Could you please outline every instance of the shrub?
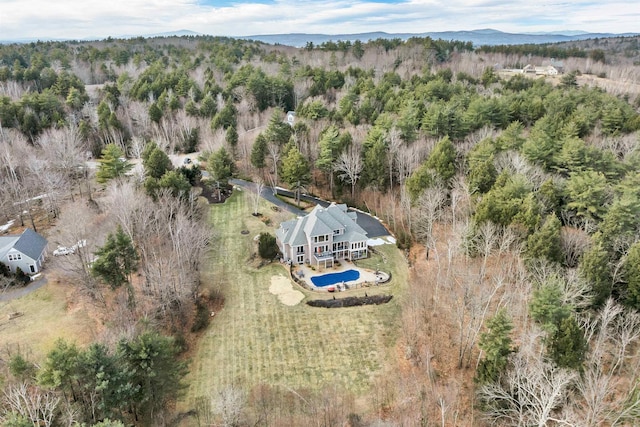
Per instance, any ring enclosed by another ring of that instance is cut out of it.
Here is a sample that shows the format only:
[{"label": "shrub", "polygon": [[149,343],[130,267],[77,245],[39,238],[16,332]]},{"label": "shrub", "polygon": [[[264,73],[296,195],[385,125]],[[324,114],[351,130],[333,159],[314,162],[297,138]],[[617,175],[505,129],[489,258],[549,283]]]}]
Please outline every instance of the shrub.
[{"label": "shrub", "polygon": [[5,276],[3,277],[8,277],[10,276],[10,272],[9,267],[5,264],[1,262],[0,263],[0,275]]},{"label": "shrub", "polygon": [[398,248],[402,250],[407,249],[411,249],[410,248],[412,244],[412,239],[411,234],[403,230],[399,230],[396,234],[396,245]]},{"label": "shrub", "polygon": [[25,285],[30,282],[30,277],[24,273],[20,267],[17,267],[15,276],[18,283]]},{"label": "shrub", "polygon": [[210,319],[210,315],[209,308],[206,303],[202,298],[198,298],[196,302],[196,312],[193,324],[191,328],[191,332],[196,332],[200,331],[204,329],[209,325]]},{"label": "shrub", "polygon": [[12,376],[18,379],[22,380],[26,380],[31,379],[35,377],[36,367],[33,363],[24,358],[24,356],[20,354],[16,354],[10,359],[8,364],[9,370]]},{"label": "shrub", "polygon": [[271,260],[276,258],[279,254],[279,249],[277,245],[275,236],[265,232],[259,234],[259,241],[258,250],[260,257],[267,260]]}]

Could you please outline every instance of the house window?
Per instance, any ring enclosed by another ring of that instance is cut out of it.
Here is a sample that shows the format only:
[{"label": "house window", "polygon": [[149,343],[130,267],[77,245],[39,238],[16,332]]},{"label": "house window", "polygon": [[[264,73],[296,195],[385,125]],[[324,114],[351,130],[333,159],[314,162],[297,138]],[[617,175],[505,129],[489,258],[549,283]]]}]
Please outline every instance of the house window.
[{"label": "house window", "polygon": [[31,273],[35,273],[35,266],[33,265],[28,266],[30,267],[30,271]]},{"label": "house window", "polygon": [[304,255],[301,255],[297,257],[297,262],[298,264],[302,264],[304,261]]},{"label": "house window", "polygon": [[21,256],[21,254],[9,254],[8,257],[8,261],[17,261],[22,259]]}]

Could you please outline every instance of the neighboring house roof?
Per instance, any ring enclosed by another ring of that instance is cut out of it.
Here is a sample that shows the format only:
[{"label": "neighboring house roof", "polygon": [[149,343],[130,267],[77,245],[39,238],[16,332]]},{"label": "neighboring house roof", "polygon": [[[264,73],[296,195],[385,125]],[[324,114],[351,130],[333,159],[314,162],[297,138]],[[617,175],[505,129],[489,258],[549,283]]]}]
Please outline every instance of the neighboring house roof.
[{"label": "neighboring house roof", "polygon": [[38,259],[44,250],[47,244],[47,240],[39,234],[32,230],[27,227],[13,247],[18,250],[33,259]]},{"label": "neighboring house roof", "polygon": [[13,248],[15,243],[20,237],[21,236],[16,236],[10,235],[12,236],[1,236],[0,239],[0,259],[4,259],[8,251],[12,249]]},{"label": "neighboring house roof", "polygon": [[21,235],[17,236],[6,236],[0,237],[0,258],[4,258],[9,250],[14,249],[22,253],[35,260],[39,259],[47,244],[47,240],[39,234],[27,227]]},{"label": "neighboring house roof", "polygon": [[559,61],[552,58],[551,61],[551,65],[557,68],[563,68],[564,64],[563,65],[563,61]]}]

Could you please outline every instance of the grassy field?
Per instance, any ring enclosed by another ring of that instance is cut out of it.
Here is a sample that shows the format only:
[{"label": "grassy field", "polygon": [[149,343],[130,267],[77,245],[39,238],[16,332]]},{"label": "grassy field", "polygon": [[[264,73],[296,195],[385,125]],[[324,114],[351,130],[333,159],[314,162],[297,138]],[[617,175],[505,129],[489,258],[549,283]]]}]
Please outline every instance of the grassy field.
[{"label": "grassy field", "polygon": [[[62,338],[81,344],[92,341],[95,337],[95,321],[89,317],[85,309],[69,305],[69,289],[50,278],[49,282],[46,286],[15,300],[7,302],[0,302],[0,342],[3,350],[14,351],[18,347],[34,360],[38,361],[42,359],[51,348],[57,339]],[[16,312],[22,314],[18,317],[9,320],[9,314]]]},{"label": "grassy field", "polygon": [[[252,216],[249,199],[244,193],[236,193],[224,205],[211,205],[210,216],[215,235],[214,249],[207,261],[206,286],[222,289],[226,298],[225,306],[214,318],[199,343],[190,367],[189,388],[181,405],[191,409],[198,396],[209,396],[229,385],[241,385],[248,387],[262,383],[294,388],[303,387],[318,388],[329,384],[341,386],[354,393],[361,394],[368,390],[375,375],[380,373],[391,356],[390,350],[395,342],[398,327],[399,297],[406,289],[407,270],[403,257],[393,244],[378,248],[384,251],[388,260],[386,264],[379,261],[381,269],[392,270],[394,281],[385,287],[365,289],[370,294],[391,293],[396,297],[387,305],[335,309],[311,308],[303,302],[296,306],[284,306],[269,290],[271,276],[280,274],[286,276],[286,269],[278,264],[256,269],[249,257],[258,250],[252,238],[262,231],[275,232],[274,225],[282,218],[275,218],[271,226]],[[320,295],[305,291],[306,300]],[[261,209],[262,213],[273,212],[266,204]],[[248,230],[250,234],[242,235],[241,230]]]}]

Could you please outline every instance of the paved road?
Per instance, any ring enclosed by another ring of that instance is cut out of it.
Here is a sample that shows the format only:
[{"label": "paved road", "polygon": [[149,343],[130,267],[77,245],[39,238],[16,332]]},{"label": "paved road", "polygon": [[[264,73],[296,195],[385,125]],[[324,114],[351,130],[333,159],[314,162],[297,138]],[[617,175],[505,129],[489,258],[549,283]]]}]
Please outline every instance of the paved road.
[{"label": "paved road", "polygon": [[45,276],[31,283],[26,286],[18,288],[10,288],[0,294],[0,302],[13,300],[19,298],[28,294],[38,289],[47,284],[47,280]]},{"label": "paved road", "polygon": [[[388,231],[378,219],[366,213],[349,208],[349,211],[356,212],[357,216],[357,223],[366,231],[369,238],[372,238],[389,235]],[[273,204],[298,216],[305,216],[307,213],[281,200],[274,195],[271,187],[265,186],[261,192],[261,196]],[[250,190],[256,192],[256,185],[251,182],[239,179],[231,179],[231,183]],[[301,199],[326,207],[329,206],[330,202],[307,195],[302,195]],[[290,191],[278,188],[278,193],[288,197],[294,197],[294,193]]]}]

